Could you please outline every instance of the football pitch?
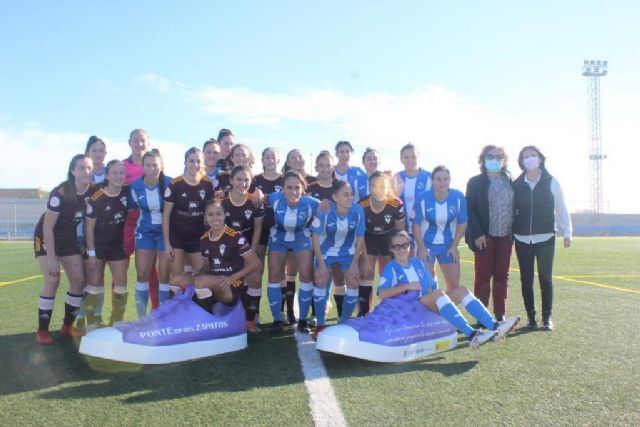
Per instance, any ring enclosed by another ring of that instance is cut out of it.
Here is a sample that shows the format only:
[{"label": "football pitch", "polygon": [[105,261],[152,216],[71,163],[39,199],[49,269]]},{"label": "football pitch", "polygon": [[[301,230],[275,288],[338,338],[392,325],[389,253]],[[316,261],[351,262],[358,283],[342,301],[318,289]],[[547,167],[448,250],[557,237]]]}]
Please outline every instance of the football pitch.
[{"label": "football pitch", "polygon": [[[640,238],[576,238],[571,249],[563,249],[558,241],[554,270],[554,332],[528,332],[522,322],[508,340],[498,343],[489,342],[474,352],[461,335],[456,349],[412,362],[397,364],[380,364],[322,352],[321,357],[347,425],[431,425],[640,425]],[[42,280],[29,242],[0,242],[0,426],[28,425],[103,426],[114,425],[227,425],[304,426],[314,424],[293,328],[280,335],[250,336],[247,350],[172,365],[142,366],[96,359],[78,354],[79,340],[63,339],[53,332],[54,346],[37,345],[34,335],[37,324],[37,302]],[[524,316],[517,265],[514,252],[508,313]],[[471,252],[462,247],[462,284],[472,289],[473,267]],[[52,323],[52,331],[61,326],[67,281],[63,276]],[[264,286],[261,311],[263,323],[271,322]],[[134,319],[133,297],[129,299],[127,318]],[[536,284],[536,303],[539,312],[540,294]],[[130,271],[129,286],[132,290],[135,277]],[[105,315],[111,304],[107,293]],[[321,422],[330,425],[337,420],[326,419]]]}]

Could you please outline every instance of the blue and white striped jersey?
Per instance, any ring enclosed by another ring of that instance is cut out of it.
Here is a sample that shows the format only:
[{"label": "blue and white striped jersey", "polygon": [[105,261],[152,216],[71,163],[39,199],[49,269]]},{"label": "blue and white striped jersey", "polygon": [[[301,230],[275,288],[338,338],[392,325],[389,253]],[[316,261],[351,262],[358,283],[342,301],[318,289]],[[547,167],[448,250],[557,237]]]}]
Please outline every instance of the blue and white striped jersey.
[{"label": "blue and white striped jersey", "polygon": [[442,201],[436,200],[434,191],[428,191],[418,196],[414,206],[414,223],[420,225],[422,233],[422,237],[425,244],[440,244],[449,245],[452,243],[457,224],[467,224],[467,209],[466,200],[463,193],[454,189],[450,189],[447,198]]},{"label": "blue and white striped jersey", "polygon": [[431,189],[432,188],[431,177],[431,173],[420,168],[417,175],[411,177],[407,176],[406,171],[401,171],[394,176],[393,183],[394,190],[405,206],[405,209],[407,213],[406,224],[406,228],[409,234],[413,236],[413,231],[412,227],[413,221],[413,207],[416,200],[420,194]]},{"label": "blue and white striped jersey", "polygon": [[389,289],[401,284],[407,284],[413,282],[419,282],[422,288],[420,296],[426,295],[430,290],[434,290],[438,288],[438,284],[433,278],[421,260],[417,258],[409,258],[409,266],[401,266],[396,260],[392,260],[386,265],[381,274],[379,283],[377,289],[377,293],[382,289]]},{"label": "blue and white striped jersey", "polygon": [[[140,208],[140,214],[137,221],[136,232],[144,232],[153,229],[162,231],[162,212],[164,204],[163,200],[163,196],[160,191],[160,183],[151,188],[147,187],[144,182],[144,177],[140,177],[131,183],[130,196],[130,208]],[[168,188],[172,180],[169,176],[164,176],[164,189]]]},{"label": "blue and white striped jersey", "polygon": [[350,166],[345,173],[339,173],[337,166],[334,172],[337,179],[347,182],[351,187],[355,200],[359,200],[368,195],[368,178],[366,173],[361,168],[354,166]]},{"label": "blue and white striped jersey", "polygon": [[312,232],[318,235],[321,251],[325,259],[329,256],[354,256],[355,250],[358,237],[363,236],[365,231],[365,220],[364,211],[359,204],[354,203],[343,217],[338,214],[336,204],[332,202],[330,210],[326,213],[318,213],[318,214],[312,225]]},{"label": "blue and white striped jersey", "polygon": [[291,242],[301,237],[309,238],[310,234],[308,225],[311,219],[316,213],[320,201],[308,195],[302,195],[296,207],[290,207],[287,202],[286,195],[282,192],[273,192],[268,195],[269,204],[274,212],[275,225],[272,227],[270,239],[287,242]]}]

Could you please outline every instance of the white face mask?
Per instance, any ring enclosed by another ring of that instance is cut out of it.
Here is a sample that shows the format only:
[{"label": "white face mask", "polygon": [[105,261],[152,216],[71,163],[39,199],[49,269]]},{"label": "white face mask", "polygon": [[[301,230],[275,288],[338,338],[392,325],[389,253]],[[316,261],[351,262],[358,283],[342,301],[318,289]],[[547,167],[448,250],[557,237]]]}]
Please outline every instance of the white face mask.
[{"label": "white face mask", "polygon": [[537,170],[539,168],[540,164],[540,158],[536,156],[532,156],[530,157],[526,157],[523,159],[523,163],[527,171]]}]

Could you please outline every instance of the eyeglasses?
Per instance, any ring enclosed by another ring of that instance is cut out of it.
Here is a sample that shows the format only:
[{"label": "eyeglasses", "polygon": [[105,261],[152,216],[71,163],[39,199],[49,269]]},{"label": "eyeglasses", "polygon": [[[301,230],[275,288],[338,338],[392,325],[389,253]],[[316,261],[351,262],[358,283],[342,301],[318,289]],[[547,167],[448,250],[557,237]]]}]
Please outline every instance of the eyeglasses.
[{"label": "eyeglasses", "polygon": [[503,156],[498,154],[499,155],[487,154],[485,156],[486,161],[487,160],[503,160]]},{"label": "eyeglasses", "polygon": [[407,249],[410,247],[410,243],[408,242],[406,242],[402,244],[394,244],[390,245],[390,248],[393,250],[398,250]]}]

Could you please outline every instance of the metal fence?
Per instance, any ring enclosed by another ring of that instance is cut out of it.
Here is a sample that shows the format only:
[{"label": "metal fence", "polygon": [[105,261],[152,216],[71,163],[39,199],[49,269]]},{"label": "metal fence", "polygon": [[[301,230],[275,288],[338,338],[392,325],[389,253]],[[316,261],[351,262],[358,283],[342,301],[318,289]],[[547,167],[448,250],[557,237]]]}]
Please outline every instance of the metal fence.
[{"label": "metal fence", "polygon": [[46,199],[4,199],[0,198],[0,240],[29,240],[33,238],[33,231],[41,215],[46,209]]}]

